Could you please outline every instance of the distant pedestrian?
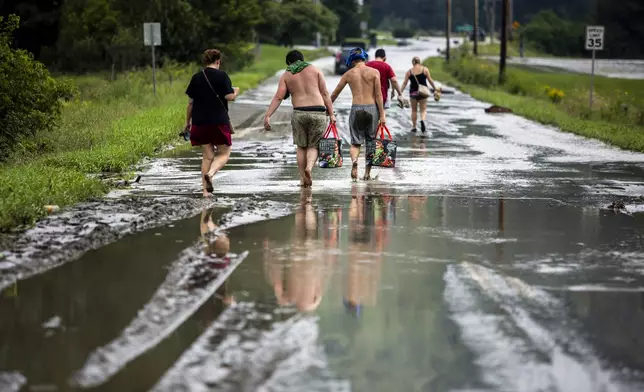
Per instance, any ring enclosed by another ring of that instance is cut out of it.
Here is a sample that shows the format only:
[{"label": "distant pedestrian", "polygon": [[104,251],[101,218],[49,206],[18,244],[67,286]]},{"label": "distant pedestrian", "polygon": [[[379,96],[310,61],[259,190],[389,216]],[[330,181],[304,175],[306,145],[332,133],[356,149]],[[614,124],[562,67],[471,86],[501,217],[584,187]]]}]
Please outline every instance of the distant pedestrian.
[{"label": "distant pedestrian", "polygon": [[417,132],[416,124],[417,124],[418,111],[420,111],[420,123],[422,133],[426,132],[426,127],[425,122],[426,118],[427,102],[428,97],[418,93],[422,86],[428,87],[427,86],[428,81],[434,91],[438,91],[427,67],[423,66],[420,58],[415,56],[412,60],[412,68],[406,73],[402,88],[403,92],[410,81],[410,97],[412,113],[411,112],[412,132]]},{"label": "distant pedestrian", "polygon": [[[350,68],[341,78],[337,86],[331,95],[332,102],[336,99],[348,83],[352,93],[352,106],[349,118],[349,123],[351,138],[351,147],[350,152],[352,163],[351,178],[356,181],[358,177],[358,160],[360,153],[361,145],[367,141],[375,139],[378,126],[386,122],[379,72],[365,65],[368,57],[365,50],[361,48],[353,48],[345,64]],[[364,180],[370,180],[371,165],[367,163],[365,170]]]},{"label": "distant pedestrian", "polygon": [[320,70],[311,64],[304,61],[304,56],[300,51],[294,50],[287,54],[286,59],[287,69],[280,79],[277,91],[265,115],[264,124],[266,130],[271,130],[271,117],[290,93],[293,107],[292,122],[293,141],[297,148],[297,163],[300,175],[300,187],[312,187],[312,169],[318,157],[318,145],[326,129],[328,114],[330,123],[336,122],[330,97],[323,74]]},{"label": "distant pedestrian", "polygon": [[366,65],[379,71],[380,75],[380,81],[383,98],[383,104],[385,109],[390,108],[390,102],[388,99],[388,93],[389,85],[393,86],[392,93],[392,100],[394,97],[394,92],[398,92],[398,100],[400,103],[403,99],[401,90],[396,78],[396,75],[393,69],[387,62],[386,53],[384,49],[377,49],[375,55],[375,59],[366,63]]},{"label": "distant pedestrian", "polygon": [[216,49],[207,49],[203,55],[204,69],[193,76],[187,88],[186,93],[189,97],[186,116],[186,128],[190,128],[190,138],[192,146],[202,146],[202,165],[201,169],[202,177],[203,193],[205,197],[210,197],[214,190],[212,181],[216,173],[224,167],[230,156],[232,142],[231,138],[232,128],[228,111],[228,101],[234,101],[239,93],[239,88],[233,87],[229,75],[219,69],[221,62],[221,52]]}]

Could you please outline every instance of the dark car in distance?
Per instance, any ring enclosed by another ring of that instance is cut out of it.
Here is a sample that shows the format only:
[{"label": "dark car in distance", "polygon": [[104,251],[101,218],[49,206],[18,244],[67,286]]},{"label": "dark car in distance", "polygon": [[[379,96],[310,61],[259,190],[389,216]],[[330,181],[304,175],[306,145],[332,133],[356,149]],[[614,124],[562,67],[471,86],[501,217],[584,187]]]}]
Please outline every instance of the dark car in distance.
[{"label": "dark car in distance", "polygon": [[335,75],[342,75],[350,68],[346,66],[346,61],[348,57],[351,50],[356,47],[359,47],[367,50],[366,42],[358,41],[346,41],[341,44],[340,50],[336,53],[335,58]]},{"label": "dark car in distance", "polygon": [[[484,30],[480,29],[478,31],[478,42],[485,41],[486,37],[486,34]],[[473,42],[474,40],[474,31],[471,31],[469,35],[469,40]]]}]

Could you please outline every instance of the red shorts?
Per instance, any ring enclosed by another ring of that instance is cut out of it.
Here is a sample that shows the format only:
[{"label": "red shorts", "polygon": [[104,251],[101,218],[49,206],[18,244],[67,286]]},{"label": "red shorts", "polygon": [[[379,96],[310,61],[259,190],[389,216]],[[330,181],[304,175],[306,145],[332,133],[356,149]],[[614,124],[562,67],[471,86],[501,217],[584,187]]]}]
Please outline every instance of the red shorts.
[{"label": "red shorts", "polygon": [[231,136],[231,127],[227,124],[219,124],[215,125],[192,125],[190,132],[190,139],[192,146],[207,145],[207,144],[218,145],[225,145],[230,146],[232,145]]}]

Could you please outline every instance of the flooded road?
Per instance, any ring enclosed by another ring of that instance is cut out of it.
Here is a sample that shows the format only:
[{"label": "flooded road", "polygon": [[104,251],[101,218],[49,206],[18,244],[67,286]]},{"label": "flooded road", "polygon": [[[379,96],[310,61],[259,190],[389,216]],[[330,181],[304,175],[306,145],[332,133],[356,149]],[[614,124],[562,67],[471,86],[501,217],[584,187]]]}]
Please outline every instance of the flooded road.
[{"label": "flooded road", "polygon": [[[314,170],[313,190],[299,189],[287,110],[275,117],[275,133],[259,131],[265,107],[275,90],[275,78],[246,95],[235,105],[246,113],[229,166],[215,178],[216,201],[204,202],[199,199],[199,157],[194,151],[176,150],[143,165],[141,182],[128,189],[115,191],[97,205],[79,206],[17,238],[0,259],[0,391],[513,391],[644,391],[644,269],[642,200],[644,155],[622,151],[510,115],[485,115],[486,105],[456,91],[429,105],[428,135],[410,133],[409,113],[395,107],[388,111],[388,124],[399,146],[396,169],[374,169],[377,181],[351,183],[348,168]],[[401,80],[413,57],[435,55],[439,41],[403,48],[388,48],[388,58]],[[346,142],[350,93],[347,88],[336,106],[341,131]],[[618,213],[604,208],[616,199],[625,201],[625,209]],[[333,58],[318,60],[318,66],[331,70]],[[332,89],[340,78],[329,75],[326,81]],[[118,211],[118,219],[108,219],[110,211]]]}]

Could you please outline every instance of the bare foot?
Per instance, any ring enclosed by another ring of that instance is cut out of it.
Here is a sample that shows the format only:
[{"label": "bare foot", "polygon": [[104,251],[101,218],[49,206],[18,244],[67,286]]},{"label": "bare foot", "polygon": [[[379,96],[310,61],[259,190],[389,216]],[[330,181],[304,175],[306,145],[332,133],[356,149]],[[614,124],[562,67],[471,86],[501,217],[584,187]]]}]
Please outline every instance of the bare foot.
[{"label": "bare foot", "polygon": [[206,191],[210,193],[212,193],[214,190],[211,177],[207,174],[206,173],[203,177],[206,184]]},{"label": "bare foot", "polygon": [[306,169],[304,173],[304,186],[307,187],[311,187],[312,185],[312,176],[311,169]]},{"label": "bare foot", "polygon": [[353,180],[357,180],[358,176],[358,164],[359,163],[355,162],[352,164],[351,177]]},{"label": "bare foot", "polygon": [[366,170],[365,168],[364,180],[367,181],[371,180],[370,171],[371,173],[371,166],[367,165]]}]

